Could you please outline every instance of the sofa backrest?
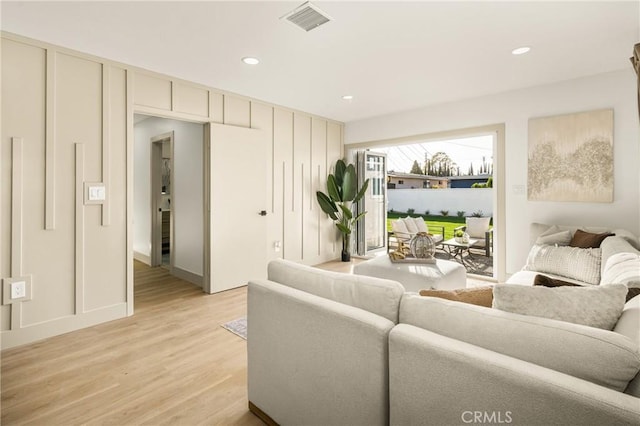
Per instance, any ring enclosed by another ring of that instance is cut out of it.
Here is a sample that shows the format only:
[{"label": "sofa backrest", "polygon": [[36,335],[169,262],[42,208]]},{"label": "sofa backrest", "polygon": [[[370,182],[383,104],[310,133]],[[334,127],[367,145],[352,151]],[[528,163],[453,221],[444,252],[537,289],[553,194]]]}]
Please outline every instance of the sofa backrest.
[{"label": "sofa backrest", "polygon": [[640,368],[640,356],[637,343],[621,333],[555,320],[511,313],[495,309],[430,297],[407,294],[402,300],[400,311],[400,321],[445,336],[558,371],[622,392],[636,376]]},{"label": "sofa backrest", "polygon": [[564,231],[569,230],[573,236],[576,230],[580,229],[587,232],[595,233],[613,232],[616,236],[621,237],[628,241],[635,249],[640,249],[640,239],[632,233],[624,229],[615,229],[604,227],[583,226],[571,225],[553,225],[538,223],[530,223],[530,246],[533,246],[540,235],[551,227],[556,226],[559,231]]},{"label": "sofa backrest", "polygon": [[601,265],[601,284],[618,283],[626,284],[629,286],[640,287],[640,251],[636,250],[625,238],[616,235],[608,238],[604,239],[601,245],[602,254]]},{"label": "sofa backrest", "polygon": [[268,279],[275,282],[331,300],[362,309],[384,317],[397,324],[400,301],[404,292],[404,287],[399,283],[395,281],[371,277],[332,272],[295,263],[295,262],[279,259],[269,263],[268,270]]}]

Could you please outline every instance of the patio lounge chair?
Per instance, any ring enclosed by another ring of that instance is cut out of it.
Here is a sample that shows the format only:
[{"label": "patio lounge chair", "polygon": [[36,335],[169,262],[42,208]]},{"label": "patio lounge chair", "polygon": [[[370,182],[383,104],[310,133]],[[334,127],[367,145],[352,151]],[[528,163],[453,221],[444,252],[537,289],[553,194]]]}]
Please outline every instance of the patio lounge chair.
[{"label": "patio lounge chair", "polygon": [[493,228],[490,228],[491,217],[466,217],[466,224],[455,228],[454,233],[459,230],[464,230],[471,238],[479,240],[474,244],[469,248],[477,248],[482,249],[487,257],[492,256],[493,236]]},{"label": "patio lounge chair", "polygon": [[408,246],[413,236],[420,232],[425,232],[431,234],[436,246],[440,244],[444,239],[444,226],[427,226],[426,222],[420,217],[413,218],[408,216],[405,218],[400,218],[391,222],[392,231],[388,231],[387,250],[398,248],[398,243],[401,242]]}]

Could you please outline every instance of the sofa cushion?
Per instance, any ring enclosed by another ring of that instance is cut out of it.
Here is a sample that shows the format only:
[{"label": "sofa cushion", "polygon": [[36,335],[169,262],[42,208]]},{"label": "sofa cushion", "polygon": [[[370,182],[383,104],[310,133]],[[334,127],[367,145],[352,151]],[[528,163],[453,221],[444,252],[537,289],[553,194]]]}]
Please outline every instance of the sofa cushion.
[{"label": "sofa cushion", "polygon": [[559,225],[552,225],[537,223],[530,223],[530,244],[533,245],[539,236],[551,227],[555,228],[556,232],[561,231],[569,230],[573,236],[576,231],[579,228],[587,232],[596,233],[610,232],[626,240],[636,249],[640,250],[640,239],[632,233],[624,229],[614,229],[603,227],[587,227],[581,226]]},{"label": "sofa cushion", "polygon": [[404,287],[396,281],[358,275],[352,275],[327,271],[285,260],[279,259],[270,262],[268,266],[268,279],[275,282],[328,299],[365,310],[381,316],[397,323],[398,317],[399,302],[404,292]]},{"label": "sofa cushion", "polygon": [[530,270],[540,272],[545,272],[582,281],[588,284],[599,284],[601,271],[600,267],[601,257],[601,250],[598,248],[592,248],[586,249],[574,247],[539,245],[534,245],[530,250],[524,270]]},{"label": "sofa cushion", "polygon": [[569,245],[573,247],[588,248],[599,248],[604,239],[610,236],[616,235],[609,232],[600,233],[598,234],[594,233],[590,233],[579,229],[575,231],[575,232],[569,244]]},{"label": "sofa cushion", "polygon": [[493,295],[492,286],[488,286],[484,287],[470,288],[451,290],[452,291],[442,290],[436,290],[432,289],[426,290],[422,290],[418,293],[422,296],[431,297],[437,297],[449,300],[472,304],[480,306],[491,307],[492,305]]},{"label": "sofa cushion", "polygon": [[622,312],[628,288],[622,284],[613,284],[594,287],[569,287],[565,286],[552,288],[540,286],[527,287],[504,284],[499,284],[494,287],[493,307],[507,312],[553,319],[610,330],[614,328]]},{"label": "sofa cushion", "polygon": [[[541,274],[537,274],[532,285],[536,286],[555,287],[568,286],[575,287],[580,286],[579,284],[552,278]],[[625,298],[625,302],[627,302],[636,296],[640,295],[640,287],[629,287]]]},{"label": "sofa cushion", "polygon": [[418,232],[430,233],[428,227],[426,223],[422,217],[414,217],[413,220]]},{"label": "sofa cushion", "polygon": [[[634,297],[625,304],[623,311],[613,331],[627,337],[638,345],[640,346],[640,297]],[[633,395],[640,398],[640,374],[639,372],[629,384],[625,390],[625,393]]]},{"label": "sofa cushion", "polygon": [[391,221],[392,232],[393,231],[397,239],[398,238],[404,240],[408,240],[411,236],[405,224],[404,220],[400,219],[399,219]]},{"label": "sofa cushion", "polygon": [[567,286],[579,286],[579,284],[574,283],[562,280],[549,277],[541,274],[537,274],[534,279],[533,285],[536,286],[554,287]]},{"label": "sofa cushion", "polygon": [[418,229],[415,223],[413,218],[409,216],[405,217],[407,218],[402,219],[409,233],[414,234],[418,233]]},{"label": "sofa cushion", "polygon": [[565,277],[561,277],[557,275],[546,273],[542,273],[535,271],[522,270],[515,273],[508,278],[506,282],[508,284],[513,284],[530,286],[534,283],[536,275],[544,275],[551,278],[555,279],[559,279],[568,282],[582,286],[587,284],[580,281],[573,279]]},{"label": "sofa cushion", "polygon": [[610,256],[606,262],[601,281],[602,284],[615,283],[623,283],[632,286],[640,287],[640,254],[620,252]]},{"label": "sofa cushion", "polygon": [[489,230],[490,223],[491,217],[468,217],[465,219],[466,223],[466,231],[470,237],[484,239],[485,237],[485,232]]},{"label": "sofa cushion", "polygon": [[[605,270],[609,264],[611,266],[614,264],[609,262],[609,258],[620,253],[630,253],[640,255],[640,252],[630,243],[628,239],[618,235],[616,235],[605,239],[600,246],[602,255],[601,260],[601,276],[606,275]],[[640,280],[640,269],[638,269],[636,275],[639,276],[638,280]],[[610,283],[608,282],[601,281],[601,283]]]},{"label": "sofa cushion", "polygon": [[569,245],[572,238],[571,232],[567,230],[568,231],[558,231],[557,227],[553,227],[549,230],[555,232],[550,232],[548,231],[539,236],[536,241],[536,245],[560,245],[564,246]]},{"label": "sofa cushion", "polygon": [[624,335],[610,331],[559,321],[510,313],[494,309],[440,299],[408,294],[402,299],[400,309],[400,322],[420,327],[433,332],[558,371],[620,391],[624,391],[629,381],[640,371],[640,357],[637,344]]}]

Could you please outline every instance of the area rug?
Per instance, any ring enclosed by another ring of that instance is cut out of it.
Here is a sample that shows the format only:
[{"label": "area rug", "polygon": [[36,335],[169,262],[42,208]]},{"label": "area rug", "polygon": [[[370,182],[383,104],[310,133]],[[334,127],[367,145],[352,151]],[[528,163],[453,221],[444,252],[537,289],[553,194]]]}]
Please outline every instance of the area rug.
[{"label": "area rug", "polygon": [[246,340],[247,338],[247,321],[246,317],[242,317],[235,320],[225,323],[220,326],[224,328],[229,331]]}]

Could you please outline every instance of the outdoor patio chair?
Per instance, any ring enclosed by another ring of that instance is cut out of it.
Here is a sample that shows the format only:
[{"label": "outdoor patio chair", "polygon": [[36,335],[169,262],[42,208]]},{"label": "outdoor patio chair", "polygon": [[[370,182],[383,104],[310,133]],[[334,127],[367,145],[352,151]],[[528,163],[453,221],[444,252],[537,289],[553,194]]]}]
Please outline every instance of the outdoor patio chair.
[{"label": "outdoor patio chair", "polygon": [[492,256],[493,242],[493,228],[490,227],[491,217],[467,217],[465,221],[466,224],[455,228],[454,233],[460,230],[464,231],[473,239],[477,239],[477,242],[469,248],[477,248],[482,249],[487,257]]},{"label": "outdoor patio chair", "polygon": [[387,233],[387,251],[398,248],[399,242],[401,242],[408,247],[411,240],[418,232],[425,232],[431,234],[435,244],[437,247],[444,239],[444,226],[428,226],[421,217],[415,218],[408,217],[406,218],[401,218],[391,221],[392,230]]}]

